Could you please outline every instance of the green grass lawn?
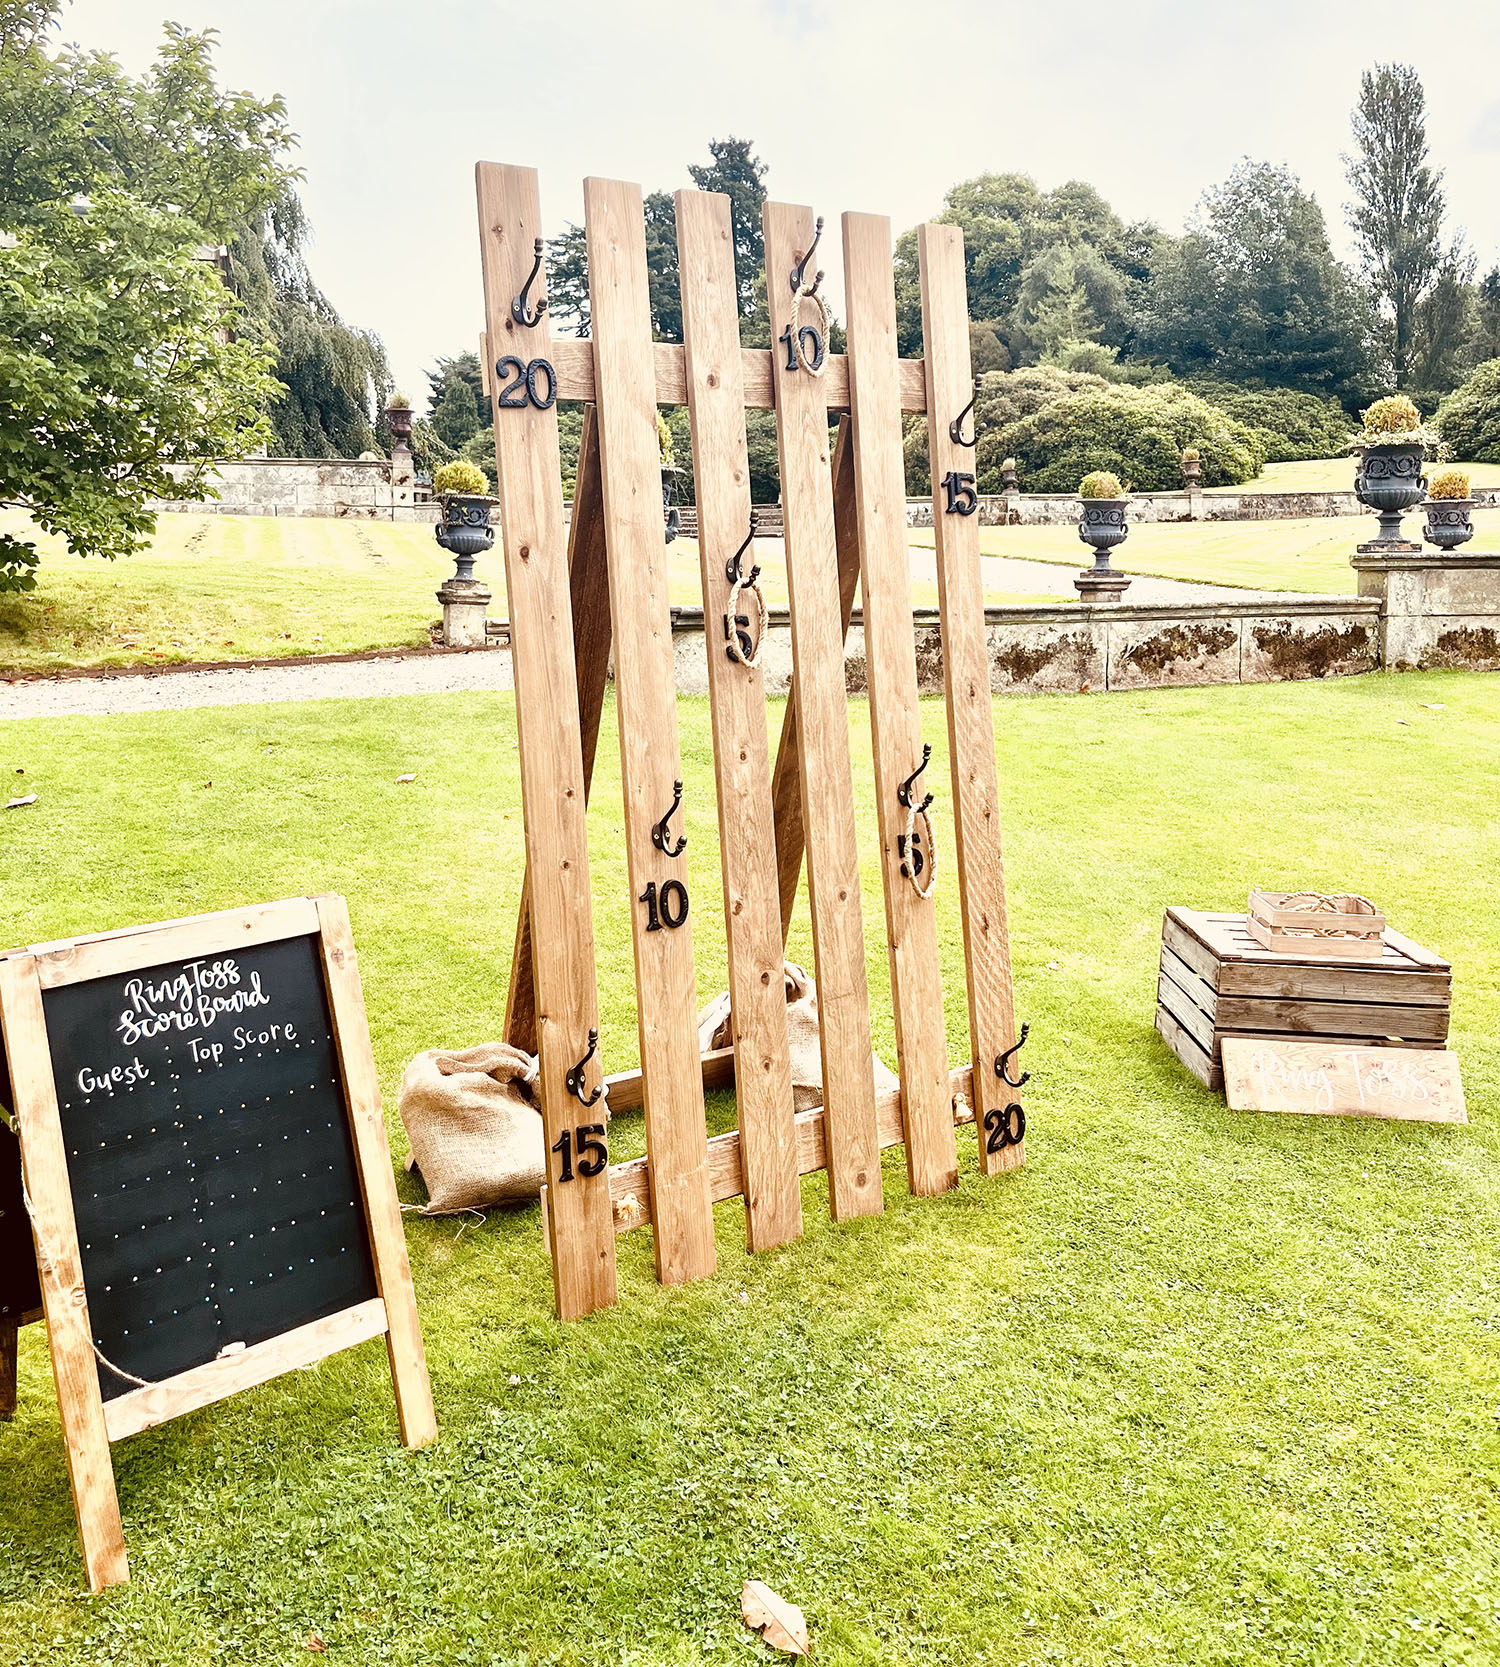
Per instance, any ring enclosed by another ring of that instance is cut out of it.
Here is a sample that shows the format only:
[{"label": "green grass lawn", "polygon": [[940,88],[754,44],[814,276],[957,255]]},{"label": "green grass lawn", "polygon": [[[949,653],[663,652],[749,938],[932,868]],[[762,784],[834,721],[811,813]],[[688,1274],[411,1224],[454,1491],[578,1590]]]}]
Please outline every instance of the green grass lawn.
[{"label": "green grass lawn", "polygon": [[[452,559],[435,542],[431,525],[298,517],[272,518],[162,514],[151,546],[140,554],[113,562],[72,557],[56,539],[44,538],[36,591],[0,598],[0,675],[76,668],[290,657],[427,645],[429,624],[441,613],[433,592],[452,571]],[[670,554],[670,598],[679,605],[702,605],[697,544],[687,539],[675,541]],[[506,616],[503,559],[498,546],[475,569],[494,591],[491,617]],[[785,562],[762,553],[762,586],[772,606],[786,605]],[[937,585],[918,581],[911,587],[914,606],[937,606]],[[990,588],[987,603],[1030,603],[1046,597]],[[22,532],[28,524],[18,512],[0,511],[0,531]]]},{"label": "green grass lawn", "polygon": [[[1356,463],[1351,456],[1337,458],[1268,464],[1259,476],[1242,485],[1206,489],[1211,492],[1241,493],[1246,492],[1352,491]],[[1472,486],[1485,488],[1500,487],[1500,464],[1492,463],[1461,464],[1470,471]]]},{"label": "green grass lawn", "polygon": [[[1374,533],[1374,519],[1343,517],[1282,521],[1199,523],[1177,522],[1132,524],[1126,543],[1112,552],[1113,565],[1123,572],[1245,588],[1328,594],[1354,593],[1357,579],[1349,561],[1356,544]],[[982,527],[981,548],[984,554],[1038,562],[1081,566],[1086,552],[1073,526]],[[1495,549],[1500,538],[1500,510],[1480,510],[1474,514],[1474,548]],[[935,534],[930,528],[911,530],[910,541],[932,547]],[[1416,536],[1419,522],[1409,517],[1407,533]]]},{"label": "green grass lawn", "polygon": [[[1435,675],[1000,701],[996,707],[1019,1012],[1031,1021],[1028,1168],[981,1182],[965,1130],[958,1190],[934,1201],[908,1197],[899,1152],[887,1153],[885,1217],[832,1228],[820,1180],[804,1182],[805,1240],[750,1260],[737,1203],[718,1207],[719,1274],[686,1290],[656,1287],[646,1233],[622,1238],[619,1308],[568,1327],[554,1322],[536,1207],[407,1226],[441,1428],[436,1447],[410,1455],[397,1445],[383,1348],[375,1343],[125,1442],[114,1450],[134,1583],[94,1601],[85,1596],[43,1336],[23,1334],[20,1414],[0,1438],[0,1659],[81,1667],[305,1663],[312,1633],[336,1663],[657,1667],[772,1659],[737,1621],[741,1580],[757,1576],[806,1608],[822,1664],[1483,1664],[1500,1641],[1500,1177],[1496,840],[1500,679]],[[467,695],[0,724],[0,766],[39,800],[0,817],[5,942],[29,941],[324,888],[349,897],[393,1143],[404,1151],[392,1095],[410,1054],[499,1033],[522,854],[511,700]],[[1255,884],[1358,889],[1456,965],[1454,1029],[1473,1121],[1462,1128],[1232,1114],[1177,1066],[1150,1029],[1163,906],[1239,907]],[[636,1058],[616,745],[605,736],[591,817],[607,1065]],[[706,702],[681,702],[700,996],[725,978]],[[871,982],[879,1049],[893,1058],[870,796],[860,788]],[[950,1054],[964,1051],[962,962],[951,864],[938,892]],[[615,1157],[643,1149],[638,1115],[614,1122]],[[925,701],[922,728],[944,761],[943,709]],[[855,758],[869,760],[866,710],[852,702]]]}]

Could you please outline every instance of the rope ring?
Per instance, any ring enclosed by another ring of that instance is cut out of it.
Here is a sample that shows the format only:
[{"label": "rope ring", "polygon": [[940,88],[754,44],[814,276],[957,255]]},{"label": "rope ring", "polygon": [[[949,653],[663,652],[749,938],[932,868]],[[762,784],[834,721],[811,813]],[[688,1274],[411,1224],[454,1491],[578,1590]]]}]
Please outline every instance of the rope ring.
[{"label": "rope ring", "polygon": [[[826,368],[830,327],[830,316],[826,303],[815,287],[802,290],[794,304],[793,331],[793,344],[796,357],[803,370],[815,377],[822,377]],[[803,344],[804,327],[800,322],[800,309],[802,300],[811,300],[817,308],[820,322],[816,329],[821,351],[815,360],[807,352]]]},{"label": "rope ring", "polygon": [[[932,822],[928,813],[929,800],[922,803],[908,805],[904,849],[906,859],[902,864],[902,872],[909,880],[918,897],[923,900],[930,898],[935,885],[936,871],[935,847]],[[917,876],[917,859],[920,853],[925,857],[927,876],[925,886]],[[926,842],[925,849],[918,844],[917,827],[918,817],[924,825]]]},{"label": "rope ring", "polygon": [[[730,592],[726,619],[728,628],[728,652],[731,658],[749,670],[759,666],[768,616],[768,605],[758,582],[760,569],[757,565],[748,577],[737,578]],[[757,609],[755,645],[753,653],[747,657],[741,649],[736,621],[740,596],[747,591],[755,597]]]}]

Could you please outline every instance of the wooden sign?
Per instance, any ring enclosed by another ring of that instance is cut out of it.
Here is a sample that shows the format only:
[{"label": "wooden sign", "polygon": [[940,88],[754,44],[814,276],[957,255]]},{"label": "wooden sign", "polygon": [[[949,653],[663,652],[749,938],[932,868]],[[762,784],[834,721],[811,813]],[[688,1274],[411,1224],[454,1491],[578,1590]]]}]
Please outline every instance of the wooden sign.
[{"label": "wooden sign", "polygon": [[423,1446],[437,1431],[347,911],[341,898],[297,899],[47,945],[0,956],[0,1019],[70,1473],[88,1577],[96,1591],[129,1577],[108,1445],[375,1336],[386,1335],[403,1441]]},{"label": "wooden sign", "polygon": [[1226,1098],[1231,1109],[1437,1122],[1467,1123],[1467,1117],[1457,1056],[1448,1050],[1348,1046],[1337,1042],[1226,1038],[1221,1042]]}]

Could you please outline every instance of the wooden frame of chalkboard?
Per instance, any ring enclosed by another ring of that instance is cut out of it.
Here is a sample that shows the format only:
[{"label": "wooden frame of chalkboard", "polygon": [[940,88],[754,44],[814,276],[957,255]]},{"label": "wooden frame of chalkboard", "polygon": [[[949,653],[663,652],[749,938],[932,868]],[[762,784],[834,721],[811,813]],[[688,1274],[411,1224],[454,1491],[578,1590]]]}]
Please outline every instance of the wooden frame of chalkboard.
[{"label": "wooden frame of chalkboard", "polygon": [[0,956],[0,1019],[67,1459],[88,1579],[94,1592],[129,1579],[109,1444],[377,1336],[385,1335],[403,1443],[420,1447],[436,1437],[434,1410],[347,908],[340,896],[293,899],[33,947]]}]

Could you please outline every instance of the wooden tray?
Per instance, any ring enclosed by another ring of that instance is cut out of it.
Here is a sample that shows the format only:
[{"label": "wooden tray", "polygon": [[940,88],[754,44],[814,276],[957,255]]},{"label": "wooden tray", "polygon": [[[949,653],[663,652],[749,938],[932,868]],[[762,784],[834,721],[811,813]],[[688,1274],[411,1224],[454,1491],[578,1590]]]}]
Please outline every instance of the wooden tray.
[{"label": "wooden tray", "polygon": [[1290,894],[1254,890],[1250,892],[1247,930],[1262,946],[1276,953],[1300,954],[1318,960],[1382,960],[1386,919],[1379,911],[1371,912],[1298,910],[1281,906]]}]

